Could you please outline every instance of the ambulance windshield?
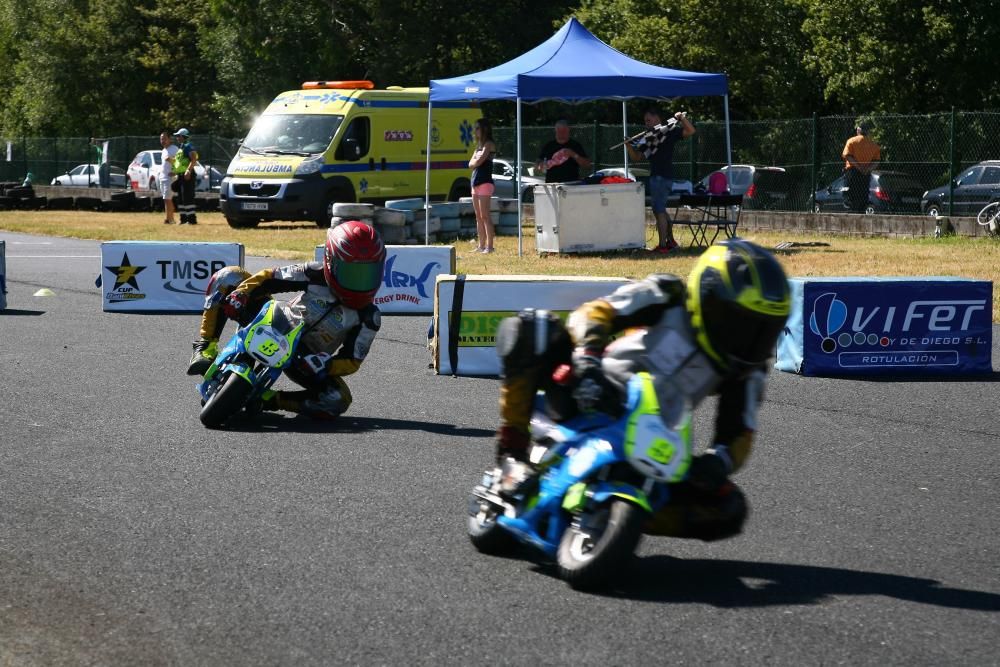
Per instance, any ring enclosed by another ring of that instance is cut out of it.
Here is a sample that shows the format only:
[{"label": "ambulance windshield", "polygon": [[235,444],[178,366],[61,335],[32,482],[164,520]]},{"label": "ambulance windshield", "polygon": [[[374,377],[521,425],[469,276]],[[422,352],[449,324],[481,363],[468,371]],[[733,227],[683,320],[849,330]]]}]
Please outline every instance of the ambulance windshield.
[{"label": "ambulance windshield", "polygon": [[241,151],[245,149],[257,154],[273,154],[312,155],[322,153],[328,148],[333,137],[343,120],[343,115],[281,114],[260,116],[241,146]]}]

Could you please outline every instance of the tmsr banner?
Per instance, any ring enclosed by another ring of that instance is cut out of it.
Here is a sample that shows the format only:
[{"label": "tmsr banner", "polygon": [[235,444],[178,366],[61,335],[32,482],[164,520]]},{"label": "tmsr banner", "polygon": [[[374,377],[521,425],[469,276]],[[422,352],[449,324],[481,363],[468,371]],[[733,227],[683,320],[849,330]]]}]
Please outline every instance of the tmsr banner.
[{"label": "tmsr banner", "polygon": [[101,273],[97,283],[102,293],[103,311],[171,311],[188,312],[201,311],[205,302],[205,291],[213,273],[228,265],[243,265],[244,249],[240,243],[144,242],[114,241],[101,244]]}]

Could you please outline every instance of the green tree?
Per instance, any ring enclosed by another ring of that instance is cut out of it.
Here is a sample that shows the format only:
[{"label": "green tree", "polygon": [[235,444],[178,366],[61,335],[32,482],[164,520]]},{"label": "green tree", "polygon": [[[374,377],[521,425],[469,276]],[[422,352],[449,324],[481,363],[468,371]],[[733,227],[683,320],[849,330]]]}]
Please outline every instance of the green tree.
[{"label": "green tree", "polygon": [[[597,36],[632,57],[656,65],[683,70],[727,73],[732,117],[800,117],[816,110],[822,101],[819,79],[802,65],[802,55],[809,42],[800,27],[805,17],[804,9],[797,3],[784,0],[585,0],[576,16]],[[718,101],[709,99],[685,99],[682,106],[713,115],[721,115]]]},{"label": "green tree", "polygon": [[807,66],[824,80],[824,97],[832,108],[849,112],[874,110],[899,113],[937,111],[953,106],[968,110],[996,108],[1000,103],[1000,51],[994,48],[1000,35],[995,3],[975,0],[884,0],[878,3],[859,3],[846,0],[799,0],[807,16],[802,27],[810,39],[806,57]]}]

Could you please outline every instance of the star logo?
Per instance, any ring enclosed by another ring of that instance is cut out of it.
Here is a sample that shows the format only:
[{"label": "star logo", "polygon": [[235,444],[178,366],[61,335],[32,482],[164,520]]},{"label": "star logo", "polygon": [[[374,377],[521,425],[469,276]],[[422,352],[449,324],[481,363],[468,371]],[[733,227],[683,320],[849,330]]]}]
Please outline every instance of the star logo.
[{"label": "star logo", "polygon": [[115,283],[112,289],[117,289],[125,285],[129,285],[138,290],[139,288],[136,278],[136,276],[148,267],[142,266],[132,266],[128,257],[127,253],[123,253],[123,258],[119,266],[105,266],[104,268],[115,274]]},{"label": "star logo", "polygon": [[359,187],[362,193],[366,193],[367,192],[369,183],[368,183],[367,179],[364,178],[363,177],[359,183]]}]

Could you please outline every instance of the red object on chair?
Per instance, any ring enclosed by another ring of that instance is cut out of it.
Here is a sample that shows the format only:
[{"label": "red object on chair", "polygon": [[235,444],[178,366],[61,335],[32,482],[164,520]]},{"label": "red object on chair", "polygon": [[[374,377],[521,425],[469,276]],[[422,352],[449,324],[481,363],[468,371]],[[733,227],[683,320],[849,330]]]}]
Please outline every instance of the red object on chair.
[{"label": "red object on chair", "polygon": [[729,191],[727,179],[725,173],[718,171],[713,173],[709,176],[708,183],[708,194],[716,195],[721,194],[728,194]]}]

